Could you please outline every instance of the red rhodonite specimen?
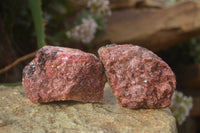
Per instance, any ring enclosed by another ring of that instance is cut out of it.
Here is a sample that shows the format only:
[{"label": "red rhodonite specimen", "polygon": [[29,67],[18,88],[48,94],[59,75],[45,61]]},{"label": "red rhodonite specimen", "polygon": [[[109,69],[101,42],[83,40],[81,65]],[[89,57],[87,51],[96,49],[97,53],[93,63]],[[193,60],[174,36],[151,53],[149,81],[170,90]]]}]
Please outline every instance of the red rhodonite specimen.
[{"label": "red rhodonite specimen", "polygon": [[25,89],[28,98],[34,103],[39,103],[56,101],[65,100],[72,100],[84,102],[98,102],[102,101],[103,97],[103,91],[105,83],[104,70],[103,64],[101,62],[94,54],[86,53],[80,50],[76,49],[58,47],[50,46],[45,46],[39,50],[34,59],[24,68],[23,73],[23,85]]},{"label": "red rhodonite specimen", "polygon": [[160,58],[152,52],[144,48],[138,46],[128,45],[108,45],[105,47],[101,47],[98,51],[100,58],[103,63],[106,70],[106,73],[109,83],[113,90],[113,92],[119,102],[120,106],[130,108],[136,109],[141,108],[163,108],[169,106],[171,102],[171,98],[173,93],[176,86],[176,81],[173,73],[169,66]]}]

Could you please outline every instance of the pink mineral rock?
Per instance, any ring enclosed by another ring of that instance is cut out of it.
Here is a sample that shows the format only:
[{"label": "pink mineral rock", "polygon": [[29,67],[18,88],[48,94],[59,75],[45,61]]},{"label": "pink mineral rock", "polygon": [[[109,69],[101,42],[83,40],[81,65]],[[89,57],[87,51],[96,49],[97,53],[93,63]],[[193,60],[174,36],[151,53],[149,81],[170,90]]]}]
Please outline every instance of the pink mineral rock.
[{"label": "pink mineral rock", "polygon": [[172,95],[174,91],[176,86],[176,82],[174,74],[168,65],[160,58],[152,52],[144,48],[138,46],[128,45],[108,45],[105,47],[101,47],[98,51],[100,58],[103,63],[106,70],[106,73],[109,83],[113,90],[113,92],[117,99],[120,106],[130,108],[136,109],[143,108],[163,108],[169,106],[171,102]]},{"label": "pink mineral rock", "polygon": [[73,100],[83,102],[101,102],[103,98],[103,91],[105,83],[104,68],[101,62],[94,54],[86,53],[80,50],[76,49],[58,47],[50,46],[45,46],[38,51],[35,58],[24,68],[23,73],[23,77],[22,82],[26,92],[28,98],[34,103],[41,103],[64,100]]}]

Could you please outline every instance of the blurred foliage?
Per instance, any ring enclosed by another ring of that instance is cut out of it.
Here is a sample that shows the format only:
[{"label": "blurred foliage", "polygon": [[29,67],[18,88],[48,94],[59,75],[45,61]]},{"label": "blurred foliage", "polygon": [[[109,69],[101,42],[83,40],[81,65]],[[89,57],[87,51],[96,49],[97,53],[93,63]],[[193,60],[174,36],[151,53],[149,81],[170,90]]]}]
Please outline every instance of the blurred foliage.
[{"label": "blurred foliage", "polygon": [[178,2],[186,1],[190,1],[188,0],[159,0],[163,2],[165,2],[163,3],[167,6],[172,6]]},{"label": "blurred foliage", "polygon": [[191,108],[192,110],[193,104],[193,98],[189,96],[189,97],[183,94],[183,93],[176,90],[175,91],[173,95],[171,105],[168,107],[171,109],[172,113],[176,119],[179,125],[181,125],[186,119],[189,115]]},{"label": "blurred foliage", "polygon": [[199,36],[184,42],[184,43],[179,44],[175,46],[164,51],[162,51],[158,52],[158,55],[163,58],[166,62],[170,64],[170,66],[177,66],[193,64],[200,63],[200,36]]},{"label": "blurred foliage", "polygon": [[21,86],[22,84],[22,82],[17,82],[15,83],[0,83],[0,85],[9,86]]},{"label": "blurred foliage", "polygon": [[[3,44],[7,42],[10,42],[17,52],[20,56],[25,54],[30,53],[30,51],[35,49],[35,40],[33,32],[33,24],[31,15],[28,4],[26,0],[0,0],[0,34],[1,38],[0,41],[0,45],[2,45],[0,48],[0,53],[2,49],[3,51]],[[7,45],[9,44],[4,44]]]},{"label": "blurred foliage", "polygon": [[86,44],[78,40],[73,39],[75,38],[70,38],[66,36],[66,32],[70,30],[74,27],[82,24],[82,19],[84,18],[88,18],[92,16],[92,17],[95,21],[97,23],[98,27],[95,34],[96,37],[100,36],[104,33],[102,32],[105,28],[105,26],[106,20],[103,15],[100,15],[92,14],[88,8],[87,4],[88,0],[76,0],[78,1],[68,0],[57,1],[55,0],[50,1],[48,0],[42,0],[42,7],[45,21],[46,29],[46,41],[48,45],[64,46],[69,47],[77,48],[94,53],[96,47],[95,45],[90,43]]},{"label": "blurred foliage", "polygon": [[[83,44],[72,39],[67,38],[66,31],[71,29],[74,26],[80,24],[81,18],[89,15],[89,12],[87,10],[86,1],[82,0],[75,1],[71,0],[64,0],[60,1],[54,0],[48,1],[50,0],[41,0],[41,4],[43,13],[42,14],[44,19],[43,20],[45,28],[46,40],[47,45],[65,46],[70,47],[82,49],[86,51],[93,51],[94,46]],[[28,49],[35,49],[36,45],[35,46],[36,35],[34,31],[33,24],[33,20],[29,6],[27,0],[5,0],[7,1],[0,0],[1,21],[2,25],[6,27],[1,28],[3,33],[0,35],[5,38],[6,35],[12,34],[12,38],[7,39],[13,41],[16,49],[23,54],[31,51]],[[103,20],[99,17],[96,17],[95,20],[99,26],[98,30],[102,30],[104,28],[105,20]],[[100,32],[97,32],[97,35],[100,35]],[[28,45],[28,47],[25,46]]]},{"label": "blurred foliage", "polygon": [[41,4],[40,0],[28,0],[29,6],[32,14],[35,30],[36,35],[37,39],[37,42],[38,48],[42,48],[45,44],[45,36],[43,22],[42,12],[41,8]]},{"label": "blurred foliage", "polygon": [[[72,8],[70,6],[67,0],[58,1],[56,0],[48,1],[50,0],[42,0],[42,5],[44,21],[46,28],[46,41],[48,45],[60,45],[65,44],[66,47],[68,45],[68,41],[65,34],[67,28],[68,30],[69,28],[69,23],[71,23],[71,20],[66,18],[70,16],[70,14],[73,14]],[[73,18],[73,15],[72,16]]]}]

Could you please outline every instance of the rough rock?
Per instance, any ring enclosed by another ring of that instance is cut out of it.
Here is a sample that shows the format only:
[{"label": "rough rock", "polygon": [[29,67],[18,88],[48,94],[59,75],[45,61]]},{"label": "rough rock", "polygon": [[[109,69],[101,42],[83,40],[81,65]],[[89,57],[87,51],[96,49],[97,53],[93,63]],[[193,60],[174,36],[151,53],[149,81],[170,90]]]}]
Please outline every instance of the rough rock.
[{"label": "rough rock", "polygon": [[34,103],[50,102],[54,101],[67,100],[72,100],[84,102],[101,102],[103,98],[103,90],[105,83],[104,70],[103,66],[101,62],[94,54],[86,53],[80,50],[76,49],[58,47],[50,46],[45,46],[38,51],[35,58],[24,68],[23,73],[23,85],[26,91],[28,98]]},{"label": "rough rock", "polygon": [[37,133],[55,133],[53,132],[62,133],[91,133],[95,132],[100,133],[139,133],[143,132],[147,133],[173,133],[177,132],[175,119],[168,108],[162,109],[146,109],[134,110],[125,108],[121,108],[117,103],[110,87],[109,87],[107,83],[103,93],[105,93],[103,102],[101,104],[95,103],[84,103],[72,101],[67,101],[57,102],[38,104],[34,104],[27,98],[24,90],[22,86],[10,87],[0,86],[0,119],[1,123],[5,123],[0,126],[0,133],[30,133],[28,132]]},{"label": "rough rock", "polygon": [[170,105],[171,101],[172,95],[176,86],[176,81],[173,73],[169,66],[160,58],[152,52],[144,48],[137,46],[130,45],[108,45],[105,47],[101,47],[98,51],[100,58],[103,63],[106,70],[106,74],[110,85],[111,85],[114,94],[119,102],[120,106],[124,107],[137,109],[138,108],[164,108]]}]

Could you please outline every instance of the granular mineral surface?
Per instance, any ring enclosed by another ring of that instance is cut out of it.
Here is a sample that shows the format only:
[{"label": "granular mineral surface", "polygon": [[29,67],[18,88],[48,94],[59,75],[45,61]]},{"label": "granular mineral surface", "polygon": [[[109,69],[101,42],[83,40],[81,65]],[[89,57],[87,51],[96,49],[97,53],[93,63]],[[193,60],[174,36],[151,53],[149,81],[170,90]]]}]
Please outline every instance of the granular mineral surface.
[{"label": "granular mineral surface", "polygon": [[104,70],[103,66],[101,62],[95,55],[83,52],[83,51],[76,49],[58,47],[50,46],[45,46],[38,51],[35,58],[24,68],[23,73],[23,77],[22,82],[26,92],[28,98],[34,103],[42,103],[55,101],[66,100],[73,100],[83,102],[101,102],[103,99],[103,90],[105,83]]},{"label": "granular mineral surface", "polygon": [[176,82],[174,74],[168,65],[159,57],[152,52],[144,48],[137,46],[127,44],[125,45],[108,45],[105,47],[101,47],[98,51],[100,58],[103,63],[106,70],[106,73],[109,83],[111,86],[120,106],[130,108],[136,109],[141,108],[163,108],[169,106],[171,102],[172,95],[176,86]]}]

